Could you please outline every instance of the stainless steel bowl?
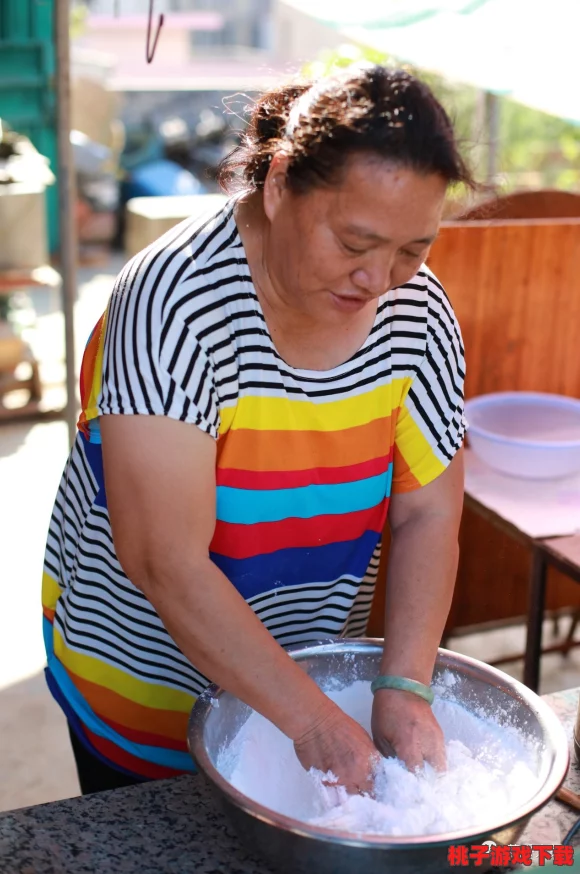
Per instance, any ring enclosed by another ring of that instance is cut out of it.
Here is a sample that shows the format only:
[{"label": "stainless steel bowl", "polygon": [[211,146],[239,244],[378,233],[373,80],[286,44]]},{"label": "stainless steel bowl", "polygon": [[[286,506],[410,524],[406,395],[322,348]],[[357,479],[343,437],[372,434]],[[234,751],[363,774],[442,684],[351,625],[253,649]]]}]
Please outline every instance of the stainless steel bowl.
[{"label": "stainless steel bowl", "polygon": [[[189,749],[197,766],[209,779],[224,802],[231,820],[252,851],[265,857],[276,870],[297,874],[351,874],[355,871],[407,874],[440,874],[448,869],[447,848],[455,844],[473,845],[492,840],[499,844],[515,844],[529,818],[549,801],[563,782],[570,764],[566,734],[554,713],[535,693],[500,671],[463,655],[440,649],[434,674],[434,683],[447,668],[457,676],[452,695],[469,709],[500,710],[506,725],[515,725],[539,742],[537,790],[525,805],[513,811],[509,819],[483,823],[474,828],[437,835],[404,837],[354,836],[346,832],[309,825],[269,810],[236,790],[216,769],[218,753],[237,733],[253,711],[234,696],[211,686],[197,701],[190,718],[188,734]],[[314,644],[291,651],[291,655],[323,689],[332,680],[334,688],[345,686],[357,680],[371,680],[378,674],[382,648],[381,641],[345,639]]]}]

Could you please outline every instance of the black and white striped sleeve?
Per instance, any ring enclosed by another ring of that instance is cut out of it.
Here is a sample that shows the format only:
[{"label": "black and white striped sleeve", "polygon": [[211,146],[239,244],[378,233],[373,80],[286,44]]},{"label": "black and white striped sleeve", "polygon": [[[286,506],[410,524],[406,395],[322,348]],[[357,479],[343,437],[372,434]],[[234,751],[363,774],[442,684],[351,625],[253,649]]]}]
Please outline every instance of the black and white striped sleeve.
[{"label": "black and white striped sleeve", "polygon": [[189,265],[185,257],[174,257],[160,268],[150,269],[155,257],[151,254],[129,262],[118,279],[108,309],[103,354],[100,392],[97,405],[99,414],[164,416],[196,425],[214,438],[218,436],[219,414],[213,369],[208,355],[197,338],[194,326],[186,325],[166,303],[178,294],[181,277]]},{"label": "black and white striped sleeve", "polygon": [[435,479],[449,464],[462,444],[466,429],[464,402],[465,357],[460,329],[452,307],[443,289],[431,274],[428,278],[428,309],[425,353],[416,368],[403,404],[399,412],[396,429],[393,492],[404,492],[425,485]]}]

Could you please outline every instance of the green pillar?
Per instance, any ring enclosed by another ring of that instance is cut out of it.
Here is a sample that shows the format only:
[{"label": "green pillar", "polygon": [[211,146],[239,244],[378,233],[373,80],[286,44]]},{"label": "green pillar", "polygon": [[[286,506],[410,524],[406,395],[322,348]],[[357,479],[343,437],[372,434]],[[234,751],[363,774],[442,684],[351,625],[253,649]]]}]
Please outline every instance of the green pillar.
[{"label": "green pillar", "polygon": [[[53,37],[54,0],[0,0],[0,118],[4,119],[17,131],[29,137],[37,150],[49,159],[52,171],[56,176],[57,164],[57,148],[54,77],[55,69],[55,57]],[[47,188],[47,222],[50,251],[58,247],[58,201],[56,184]]]}]

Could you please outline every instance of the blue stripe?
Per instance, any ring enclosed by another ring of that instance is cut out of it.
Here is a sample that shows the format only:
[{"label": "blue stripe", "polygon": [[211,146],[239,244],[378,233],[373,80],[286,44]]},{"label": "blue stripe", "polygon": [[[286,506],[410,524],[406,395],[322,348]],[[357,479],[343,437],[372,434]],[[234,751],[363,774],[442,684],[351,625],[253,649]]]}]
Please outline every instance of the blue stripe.
[{"label": "blue stripe", "polygon": [[217,486],[217,519],[229,523],[248,524],[279,521],[289,518],[311,518],[321,515],[350,513],[372,508],[389,495],[392,472],[392,463],[385,473],[354,482],[319,485],[311,485],[295,488],[268,490],[252,490],[221,486]]},{"label": "blue stripe", "polygon": [[387,478],[386,487],[386,496],[390,498],[392,490],[393,470],[393,463],[391,463],[388,468],[386,474]]},{"label": "blue stripe", "polygon": [[92,756],[96,758],[108,767],[131,777],[140,782],[149,782],[152,778],[145,777],[141,775],[136,774],[104,756],[91,744],[84,730],[83,725],[64,697],[49,668],[45,667],[45,677],[48,688],[56,702],[58,703],[75,735]]},{"label": "blue stripe", "polygon": [[[48,668],[62,695],[72,710],[86,727],[95,734],[108,740],[120,748],[134,756],[155,764],[182,771],[195,772],[195,768],[192,760],[188,753],[136,743],[125,738],[111,728],[97,716],[74,685],[63,665],[54,653],[53,644],[53,626],[44,616],[43,621],[43,631],[47,654]],[[192,707],[194,700],[192,695]]]},{"label": "blue stripe", "polygon": [[107,502],[104,481],[104,475],[102,451],[102,446],[100,442],[93,441],[91,433],[91,438],[89,441],[82,433],[81,435],[85,456],[97,483],[99,487],[99,490],[95,497],[94,502],[95,505],[107,509]]},{"label": "blue stripe", "polygon": [[371,557],[381,535],[374,531],[367,531],[361,537],[351,541],[344,541],[318,547],[288,548],[271,553],[240,559],[232,559],[216,553],[210,553],[210,557],[246,600],[273,589],[315,583],[330,582],[346,575],[362,580],[367,570]]},{"label": "blue stripe", "polygon": [[99,419],[95,418],[88,421],[89,435],[90,442],[94,444],[102,444]]}]

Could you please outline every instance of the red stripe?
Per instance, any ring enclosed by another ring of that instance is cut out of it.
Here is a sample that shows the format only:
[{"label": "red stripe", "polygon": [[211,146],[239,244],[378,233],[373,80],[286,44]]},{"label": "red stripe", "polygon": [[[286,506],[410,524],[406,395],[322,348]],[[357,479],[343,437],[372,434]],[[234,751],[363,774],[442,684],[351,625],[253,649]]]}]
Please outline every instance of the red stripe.
[{"label": "red stripe", "polygon": [[182,752],[188,752],[187,743],[185,737],[182,741],[150,732],[134,729],[124,725],[119,724],[112,720],[106,718],[95,710],[96,715],[105,723],[120,735],[128,740],[141,744],[176,750]]},{"label": "red stripe", "polygon": [[257,523],[249,525],[223,522],[218,520],[210,547],[210,551],[235,559],[242,559],[274,552],[282,549],[293,548],[315,547],[343,541],[356,540],[368,530],[381,532],[384,526],[388,504],[387,498],[372,509],[350,513],[333,515],[328,514],[310,518],[292,518],[274,522]]},{"label": "red stripe", "polygon": [[81,407],[84,412],[91,390],[94,373],[95,363],[97,357],[101,332],[104,318],[104,313],[95,326],[85,347],[81,363],[80,382]]},{"label": "red stripe", "polygon": [[155,779],[162,779],[180,775],[187,772],[181,771],[151,763],[127,753],[115,744],[95,734],[83,725],[84,730],[89,741],[100,754],[110,761],[112,765],[116,765],[129,771],[134,774]]},{"label": "red stripe", "polygon": [[249,471],[231,468],[217,468],[216,473],[217,485],[256,490],[296,488],[314,484],[333,484],[358,481],[381,474],[387,471],[392,458],[392,452],[387,455],[349,466],[339,467],[319,468],[291,471]]},{"label": "red stripe", "polygon": [[103,314],[95,326],[86,345],[81,364],[80,379],[81,411],[77,424],[78,429],[82,432],[87,439],[89,438],[89,428],[85,410],[91,391],[94,376],[95,364],[98,353],[100,338],[105,314]]}]

